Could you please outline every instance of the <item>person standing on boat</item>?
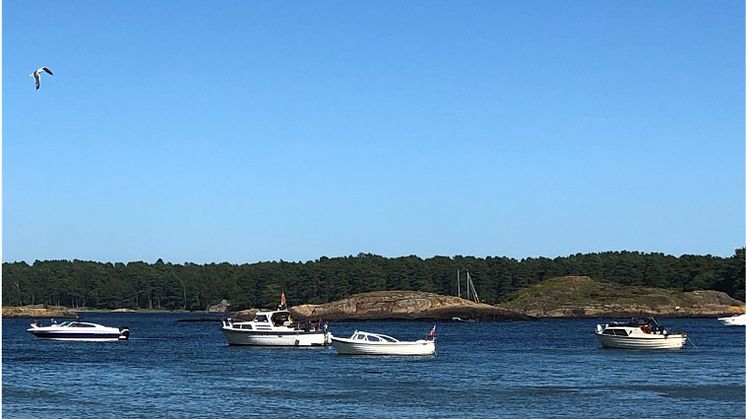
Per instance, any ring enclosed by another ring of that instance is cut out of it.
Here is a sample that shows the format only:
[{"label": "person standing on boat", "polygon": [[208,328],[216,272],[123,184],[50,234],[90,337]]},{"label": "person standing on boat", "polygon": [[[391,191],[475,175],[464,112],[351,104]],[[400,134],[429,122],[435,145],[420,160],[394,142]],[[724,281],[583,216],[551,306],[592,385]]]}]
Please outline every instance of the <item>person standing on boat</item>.
[{"label": "person standing on boat", "polygon": [[426,336],[426,340],[434,340],[435,338],[436,329],[436,325],[434,325],[431,331],[428,332]]},{"label": "person standing on boat", "polygon": [[278,310],[287,310],[286,297],[284,293],[285,292],[282,292],[280,298],[280,303],[278,307]]}]

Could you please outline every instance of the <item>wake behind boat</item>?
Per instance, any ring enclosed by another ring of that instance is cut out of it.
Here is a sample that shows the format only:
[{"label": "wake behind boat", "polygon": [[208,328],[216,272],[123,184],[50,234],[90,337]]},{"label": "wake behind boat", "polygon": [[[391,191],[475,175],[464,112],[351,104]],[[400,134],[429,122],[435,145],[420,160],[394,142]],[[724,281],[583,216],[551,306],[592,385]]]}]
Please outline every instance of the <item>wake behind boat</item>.
[{"label": "wake behind boat", "polygon": [[350,338],[345,338],[331,337],[332,344],[338,353],[342,355],[433,355],[436,349],[435,344],[435,325],[432,330],[428,333],[427,338],[415,341],[401,341],[390,336],[374,333],[356,330]]},{"label": "wake behind boat", "polygon": [[595,334],[602,346],[606,348],[639,349],[679,349],[683,347],[687,339],[687,334],[682,331],[670,333],[653,318],[647,318],[633,319],[626,321],[617,321],[608,323],[603,325],[597,323]]},{"label": "wake behind boat", "polygon": [[46,326],[42,326],[38,321],[31,324],[32,325],[26,330],[38,338],[56,340],[81,341],[111,341],[128,340],[130,333],[129,329],[125,327],[108,327],[99,324],[74,320],[75,321],[66,321],[59,323],[54,322],[50,325]]},{"label": "wake behind boat", "polygon": [[724,325],[727,326],[746,326],[746,313],[742,314],[728,317],[722,317],[717,319]]}]

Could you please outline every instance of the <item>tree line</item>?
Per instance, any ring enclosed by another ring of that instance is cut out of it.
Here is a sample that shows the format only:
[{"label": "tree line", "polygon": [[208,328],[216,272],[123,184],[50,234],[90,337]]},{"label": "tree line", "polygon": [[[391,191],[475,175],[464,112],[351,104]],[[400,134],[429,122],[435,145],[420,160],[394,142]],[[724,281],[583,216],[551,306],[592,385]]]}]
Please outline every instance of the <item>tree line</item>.
[{"label": "tree line", "polygon": [[744,301],[744,247],[727,258],[708,255],[684,255],[677,257],[660,253],[645,253],[630,251],[577,254],[565,257],[516,259],[504,257],[438,256],[425,259],[415,256],[389,258],[366,253],[346,257],[322,258],[306,262],[277,261],[240,264],[221,263],[199,264],[171,264],[159,260],[152,264],[144,262],[115,263],[75,260],[56,260],[2,263],[2,304],[8,306],[39,304],[108,309],[119,308],[204,310],[226,298],[231,304],[231,309],[275,306],[282,291],[286,294],[290,305],[326,303],[358,293],[387,290],[416,290],[448,295],[457,294],[457,270],[468,270],[483,302],[495,304],[520,289],[549,278],[568,275],[585,275],[600,280],[622,284],[666,288],[684,291],[699,290],[718,290]]}]

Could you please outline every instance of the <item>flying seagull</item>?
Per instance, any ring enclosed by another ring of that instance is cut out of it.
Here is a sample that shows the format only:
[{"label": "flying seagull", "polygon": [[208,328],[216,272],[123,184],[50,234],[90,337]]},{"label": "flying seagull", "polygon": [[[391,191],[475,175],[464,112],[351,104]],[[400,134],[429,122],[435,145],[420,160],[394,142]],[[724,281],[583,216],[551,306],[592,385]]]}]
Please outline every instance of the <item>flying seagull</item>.
[{"label": "flying seagull", "polygon": [[40,85],[41,76],[41,72],[43,71],[51,75],[53,75],[52,71],[46,67],[41,67],[33,72],[33,73],[28,76],[30,77],[34,77],[35,82],[35,86],[37,90],[39,89]]}]

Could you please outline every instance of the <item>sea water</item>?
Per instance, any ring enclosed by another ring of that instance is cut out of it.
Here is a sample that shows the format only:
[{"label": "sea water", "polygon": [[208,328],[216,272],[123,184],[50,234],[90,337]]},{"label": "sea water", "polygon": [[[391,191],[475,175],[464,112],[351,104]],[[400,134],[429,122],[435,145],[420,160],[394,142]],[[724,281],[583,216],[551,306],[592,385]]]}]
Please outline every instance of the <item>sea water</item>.
[{"label": "sea water", "polygon": [[[2,414],[9,418],[54,418],[193,417],[197,418],[280,417],[555,417],[692,417],[744,418],[746,411],[745,328],[721,326],[716,319],[658,319],[670,330],[682,329],[689,333],[692,343],[682,350],[648,351],[601,349],[593,333],[597,319],[477,322],[473,323],[437,322],[437,355],[424,357],[338,356],[333,348],[273,348],[228,346],[216,322],[179,322],[206,316],[202,314],[88,313],[83,320],[119,327],[128,326],[132,332],[129,342],[61,342],[40,340],[25,331],[30,319],[2,319]],[[388,334],[403,340],[423,339],[434,323],[418,321],[333,322],[328,329],[337,336],[349,337],[356,329]]]}]

